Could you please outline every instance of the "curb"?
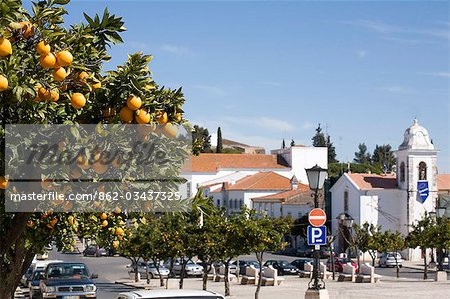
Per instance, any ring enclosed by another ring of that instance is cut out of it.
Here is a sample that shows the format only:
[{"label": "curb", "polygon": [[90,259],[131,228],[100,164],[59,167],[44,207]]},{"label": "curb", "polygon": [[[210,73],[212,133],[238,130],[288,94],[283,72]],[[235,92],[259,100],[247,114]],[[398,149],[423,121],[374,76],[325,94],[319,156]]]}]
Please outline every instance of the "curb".
[{"label": "curb", "polygon": [[137,289],[141,289],[145,290],[146,289],[150,289],[150,286],[146,287],[146,286],[135,285],[130,282],[124,282],[116,281],[113,283],[123,285],[129,287],[135,288]]}]

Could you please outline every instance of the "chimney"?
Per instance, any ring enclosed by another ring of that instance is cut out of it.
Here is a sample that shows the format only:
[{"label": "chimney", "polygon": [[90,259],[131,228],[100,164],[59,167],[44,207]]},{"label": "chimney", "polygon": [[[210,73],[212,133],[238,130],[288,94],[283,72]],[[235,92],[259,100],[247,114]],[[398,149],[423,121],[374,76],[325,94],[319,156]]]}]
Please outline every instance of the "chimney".
[{"label": "chimney", "polygon": [[298,186],[298,181],[295,175],[291,178],[290,183],[291,181],[291,190],[297,190]]}]

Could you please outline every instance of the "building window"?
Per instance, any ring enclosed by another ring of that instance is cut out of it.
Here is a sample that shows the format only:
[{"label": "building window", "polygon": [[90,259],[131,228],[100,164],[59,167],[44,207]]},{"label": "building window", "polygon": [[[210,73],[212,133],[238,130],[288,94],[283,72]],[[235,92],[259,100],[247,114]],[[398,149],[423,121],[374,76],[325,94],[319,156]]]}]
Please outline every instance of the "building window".
[{"label": "building window", "polygon": [[243,204],[243,199],[240,199],[240,207],[242,210]]},{"label": "building window", "polygon": [[217,207],[220,207],[220,199],[217,199]]},{"label": "building window", "polygon": [[303,214],[302,212],[298,212],[298,216],[297,217],[298,219],[302,218]]},{"label": "building window", "polygon": [[427,180],[427,166],[425,162],[420,162],[419,165],[419,180]]},{"label": "building window", "polygon": [[345,190],[344,193],[344,212],[347,213],[348,213],[348,208],[349,194],[348,190]]},{"label": "building window", "polygon": [[191,195],[191,184],[193,183],[189,182],[187,184],[187,197],[190,197]]},{"label": "building window", "polygon": [[400,169],[400,180],[401,182],[405,182],[405,163],[403,162],[401,162]]}]

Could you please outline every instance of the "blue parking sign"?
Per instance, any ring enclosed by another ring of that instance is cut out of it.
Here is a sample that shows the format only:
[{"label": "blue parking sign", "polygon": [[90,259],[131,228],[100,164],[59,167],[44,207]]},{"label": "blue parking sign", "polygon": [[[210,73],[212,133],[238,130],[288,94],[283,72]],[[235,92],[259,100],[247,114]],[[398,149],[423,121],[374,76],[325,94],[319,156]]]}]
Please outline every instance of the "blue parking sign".
[{"label": "blue parking sign", "polygon": [[318,227],[308,226],[307,231],[308,246],[309,245],[326,245],[326,228],[327,227],[323,226]]}]

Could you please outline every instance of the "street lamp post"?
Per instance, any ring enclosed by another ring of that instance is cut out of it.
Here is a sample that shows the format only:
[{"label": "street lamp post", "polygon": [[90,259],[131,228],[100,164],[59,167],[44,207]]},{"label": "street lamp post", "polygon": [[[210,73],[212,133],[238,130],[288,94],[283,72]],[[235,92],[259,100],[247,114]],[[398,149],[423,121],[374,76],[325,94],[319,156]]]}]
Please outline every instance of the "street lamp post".
[{"label": "street lamp post", "polygon": [[349,244],[347,243],[349,242],[346,235],[350,234],[350,237],[352,233],[351,230],[354,220],[349,214],[345,213],[340,213],[337,218],[338,219],[339,219],[345,229],[345,231],[340,231],[341,237],[342,235],[341,240],[345,242],[344,246],[340,243],[341,251],[345,252]]},{"label": "street lamp post", "polygon": [[[318,298],[317,294],[323,298],[328,298],[328,294],[325,290],[325,284],[323,280],[319,281],[320,277],[320,271],[319,267],[320,261],[320,245],[316,245],[314,249],[314,253],[315,261],[313,271],[313,275],[311,280],[308,285],[308,290],[307,290],[305,298]],[[319,192],[323,187],[327,174],[327,169],[322,168],[316,164],[313,168],[305,169],[307,176],[310,188],[313,192],[311,196],[314,198],[314,208],[319,208]]]},{"label": "street lamp post", "polygon": [[[436,214],[435,212],[436,218],[436,223],[443,219],[437,219],[443,217],[445,214],[446,210],[445,206],[442,206],[440,200],[438,200],[436,208]],[[438,265],[437,270],[440,271],[444,271],[443,267],[444,253],[442,249],[437,250],[437,263],[438,261],[437,267]]]}]

